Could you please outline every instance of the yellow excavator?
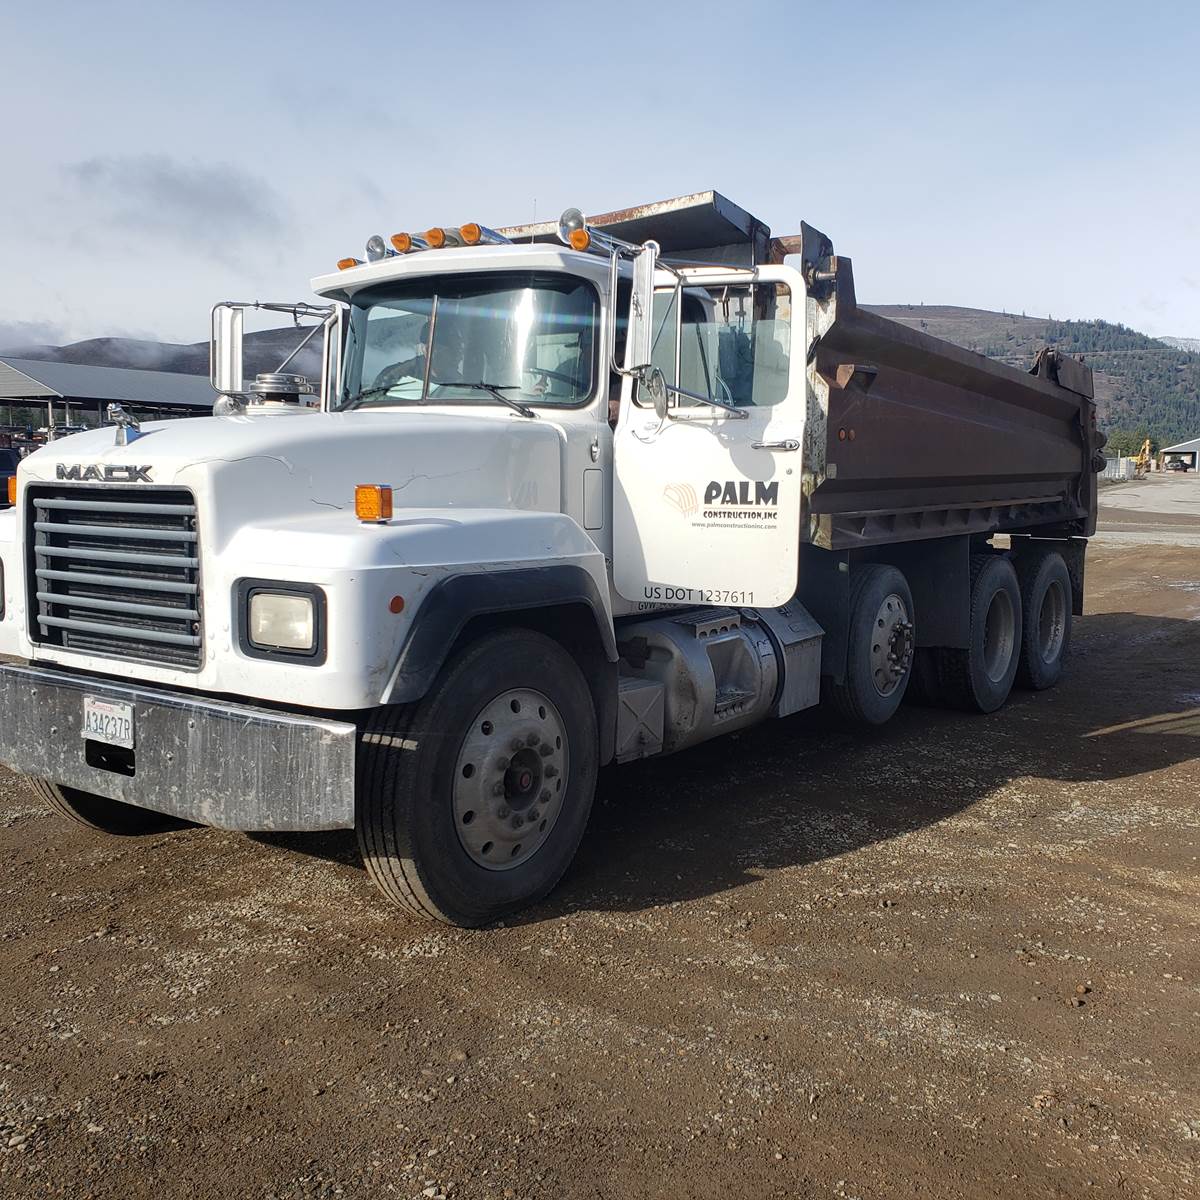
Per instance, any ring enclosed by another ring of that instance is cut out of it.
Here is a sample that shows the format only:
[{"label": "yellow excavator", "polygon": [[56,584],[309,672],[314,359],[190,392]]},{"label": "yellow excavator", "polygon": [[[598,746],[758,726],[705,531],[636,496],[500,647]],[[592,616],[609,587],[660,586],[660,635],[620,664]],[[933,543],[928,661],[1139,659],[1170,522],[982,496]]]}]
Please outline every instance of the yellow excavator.
[{"label": "yellow excavator", "polygon": [[1141,478],[1146,476],[1150,468],[1152,458],[1151,443],[1151,439],[1147,437],[1134,461],[1135,471],[1135,477]]}]

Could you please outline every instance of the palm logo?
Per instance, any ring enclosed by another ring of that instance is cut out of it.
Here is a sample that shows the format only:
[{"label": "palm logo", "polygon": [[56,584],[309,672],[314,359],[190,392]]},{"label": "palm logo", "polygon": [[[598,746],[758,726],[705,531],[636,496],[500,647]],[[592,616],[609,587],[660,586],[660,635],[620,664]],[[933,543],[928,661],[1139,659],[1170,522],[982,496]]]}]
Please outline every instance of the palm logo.
[{"label": "palm logo", "polygon": [[663,493],[664,499],[679,511],[683,516],[691,516],[699,507],[696,493],[692,486],[685,483],[673,483],[666,486]]}]

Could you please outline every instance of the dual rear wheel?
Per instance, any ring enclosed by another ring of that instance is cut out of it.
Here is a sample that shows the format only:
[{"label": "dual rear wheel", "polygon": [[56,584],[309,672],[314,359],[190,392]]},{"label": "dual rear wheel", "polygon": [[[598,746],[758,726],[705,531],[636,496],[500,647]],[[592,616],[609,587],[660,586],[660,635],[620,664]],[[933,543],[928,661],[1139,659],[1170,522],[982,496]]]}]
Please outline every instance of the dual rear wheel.
[{"label": "dual rear wheel", "polygon": [[1012,557],[996,554],[973,556],[971,567],[971,605],[970,646],[964,650],[933,650],[937,698],[951,707],[985,713],[995,711],[1005,702],[1014,685],[1030,690],[1044,690],[1059,682],[1069,648],[1072,622],[1072,585],[1063,556],[1055,550],[1037,550]]}]

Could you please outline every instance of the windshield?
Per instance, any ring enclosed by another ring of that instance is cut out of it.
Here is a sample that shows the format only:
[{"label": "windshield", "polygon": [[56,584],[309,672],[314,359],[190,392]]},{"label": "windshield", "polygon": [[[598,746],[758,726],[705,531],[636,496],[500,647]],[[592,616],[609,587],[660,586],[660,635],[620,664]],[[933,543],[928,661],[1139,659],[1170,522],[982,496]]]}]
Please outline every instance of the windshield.
[{"label": "windshield", "polygon": [[598,306],[595,290],[581,279],[561,274],[518,273],[444,276],[383,285],[358,293],[351,302],[341,409],[418,403],[497,404],[501,398],[528,405],[569,407],[585,403],[593,392]]}]

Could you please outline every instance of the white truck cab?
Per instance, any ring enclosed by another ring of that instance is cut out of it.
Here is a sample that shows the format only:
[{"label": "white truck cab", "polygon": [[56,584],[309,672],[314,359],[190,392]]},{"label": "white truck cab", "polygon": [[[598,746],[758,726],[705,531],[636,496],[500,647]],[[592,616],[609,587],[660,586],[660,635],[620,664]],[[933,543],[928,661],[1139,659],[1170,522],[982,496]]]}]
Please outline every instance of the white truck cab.
[{"label": "white truck cab", "polygon": [[[816,230],[781,244],[744,211],[711,192],[587,223],[571,209],[559,225],[495,231],[474,225],[382,239],[312,283],[321,305],[219,304],[213,312],[214,417],[144,425],[117,411],[112,425],[55,442],[21,462],[11,511],[0,513],[0,755],[63,814],[98,829],[131,833],[188,821],[245,830],[356,828],[367,867],[386,895],[415,914],[480,926],[545,896],[567,868],[583,835],[600,766],[670,751],[829,699],[851,718],[877,724],[894,713],[916,668],[948,702],[985,711],[1002,703],[1015,679],[1043,687],[1057,679],[1081,596],[1094,423],[1087,369],[1050,360],[1029,377],[859,314],[848,264]],[[259,307],[288,313],[322,344],[320,381],[278,371],[243,379],[242,317]],[[907,439],[906,419],[967,439],[949,481],[919,451],[885,471],[879,456]],[[975,403],[1012,408],[1003,458],[971,442]],[[1004,529],[1025,553],[994,554],[986,539]],[[1031,402],[1045,407],[1043,426],[1021,438]]]}]

